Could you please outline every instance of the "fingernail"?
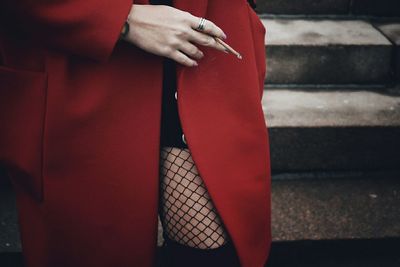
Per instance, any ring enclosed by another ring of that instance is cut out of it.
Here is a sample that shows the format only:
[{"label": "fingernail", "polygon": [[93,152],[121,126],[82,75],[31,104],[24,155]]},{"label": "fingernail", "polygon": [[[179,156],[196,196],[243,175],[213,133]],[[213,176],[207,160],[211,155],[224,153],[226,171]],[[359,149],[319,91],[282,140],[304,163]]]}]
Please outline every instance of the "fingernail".
[{"label": "fingernail", "polygon": [[225,39],[227,39],[227,37],[225,33],[223,33],[222,37]]},{"label": "fingernail", "polygon": [[194,61],[193,66],[198,66],[198,64],[199,63],[195,62]]}]

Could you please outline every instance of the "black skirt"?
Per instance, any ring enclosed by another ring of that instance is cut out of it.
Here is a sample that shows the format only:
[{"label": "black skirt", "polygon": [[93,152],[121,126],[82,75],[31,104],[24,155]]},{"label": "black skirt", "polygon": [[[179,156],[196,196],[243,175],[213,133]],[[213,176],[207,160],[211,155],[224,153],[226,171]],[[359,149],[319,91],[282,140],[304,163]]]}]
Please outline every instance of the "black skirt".
[{"label": "black skirt", "polygon": [[[176,95],[176,64],[177,64],[174,60],[164,57],[163,69],[162,108],[161,130],[160,145],[163,146],[170,146],[182,148],[189,148],[185,142],[178,113],[178,109]],[[150,3],[154,5],[167,5],[172,6],[172,0],[151,0]]]},{"label": "black skirt", "polygon": [[187,144],[184,142],[184,138],[178,111],[176,88],[176,65],[177,63],[173,60],[168,58],[164,58],[163,84],[162,101],[161,128],[161,136],[160,140],[161,146],[170,146],[182,148],[188,148]]}]

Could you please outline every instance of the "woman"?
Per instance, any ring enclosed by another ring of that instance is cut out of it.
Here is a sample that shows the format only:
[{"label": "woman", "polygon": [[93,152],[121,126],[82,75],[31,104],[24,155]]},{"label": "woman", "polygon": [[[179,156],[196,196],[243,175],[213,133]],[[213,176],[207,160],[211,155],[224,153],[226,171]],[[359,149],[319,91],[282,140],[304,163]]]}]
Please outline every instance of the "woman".
[{"label": "woman", "polygon": [[[156,6],[146,0],[84,1],[71,0],[49,1],[6,1],[1,4],[2,15],[0,85],[0,125],[7,125],[0,133],[0,157],[7,165],[17,196],[21,237],[26,266],[154,266],[156,252],[158,208],[163,222],[168,251],[174,264],[194,265],[179,261],[183,251],[215,263],[225,256],[241,266],[263,266],[268,256],[271,241],[270,224],[270,168],[268,134],[261,105],[265,72],[264,27],[246,1],[175,0],[172,6]],[[165,127],[164,122],[173,120],[163,113],[163,96],[171,100],[167,92],[174,92],[182,133],[181,144],[176,137],[175,127]],[[242,60],[224,52],[211,36],[225,37],[227,42],[242,54]],[[176,88],[172,90],[174,73],[167,67],[163,76],[163,62],[176,62]],[[205,226],[194,228],[189,223],[179,227],[180,217],[192,222],[201,219]],[[196,198],[185,193],[184,185],[200,195]],[[198,30],[202,16],[206,18],[204,29]],[[128,35],[120,37],[126,29],[125,21],[130,25]],[[214,234],[213,242],[206,238],[211,230]],[[168,206],[172,199],[182,203]],[[197,190],[189,185],[198,184]],[[201,236],[195,229],[203,231]]]}]

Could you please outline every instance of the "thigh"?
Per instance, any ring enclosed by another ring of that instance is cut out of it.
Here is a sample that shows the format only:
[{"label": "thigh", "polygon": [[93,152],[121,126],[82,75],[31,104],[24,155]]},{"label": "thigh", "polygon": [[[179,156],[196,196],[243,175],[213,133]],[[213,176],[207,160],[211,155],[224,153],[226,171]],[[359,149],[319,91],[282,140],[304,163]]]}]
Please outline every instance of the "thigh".
[{"label": "thigh", "polygon": [[228,237],[222,222],[202,180],[188,148],[166,147],[162,147],[161,151],[160,170],[160,215],[164,230],[170,239],[174,239],[180,243],[200,248],[215,248],[227,242]]}]

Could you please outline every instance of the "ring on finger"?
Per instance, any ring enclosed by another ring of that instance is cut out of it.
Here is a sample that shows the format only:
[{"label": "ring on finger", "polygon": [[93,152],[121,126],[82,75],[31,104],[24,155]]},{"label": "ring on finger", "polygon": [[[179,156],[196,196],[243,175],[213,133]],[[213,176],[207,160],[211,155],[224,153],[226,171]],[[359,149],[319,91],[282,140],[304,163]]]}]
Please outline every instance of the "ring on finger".
[{"label": "ring on finger", "polygon": [[201,17],[200,20],[199,24],[197,28],[197,30],[204,30],[205,20],[206,22],[205,18]]}]

